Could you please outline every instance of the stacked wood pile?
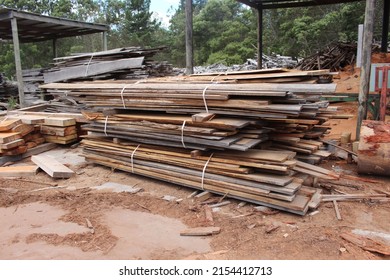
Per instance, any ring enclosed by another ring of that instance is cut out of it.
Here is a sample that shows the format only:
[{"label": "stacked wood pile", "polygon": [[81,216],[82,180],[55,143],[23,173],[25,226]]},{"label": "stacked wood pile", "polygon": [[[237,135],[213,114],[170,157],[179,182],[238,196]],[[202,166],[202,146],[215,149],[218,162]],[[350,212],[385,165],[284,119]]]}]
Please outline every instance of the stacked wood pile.
[{"label": "stacked wood pile", "polygon": [[78,54],[66,57],[55,58],[54,67],[44,72],[44,83],[73,80],[120,79],[143,78],[151,76],[164,76],[171,73],[172,66],[165,62],[159,62],[152,60],[152,56],[165,49],[164,47],[149,49],[145,49],[138,47],[126,47],[99,52]]},{"label": "stacked wood pile", "polygon": [[[84,109],[82,113],[89,123],[82,126],[88,133],[82,142],[86,159],[91,162],[134,173],[267,206],[303,215],[309,208],[316,193],[302,185],[303,180],[297,176],[303,174],[325,179],[333,179],[338,176],[329,171],[310,164],[330,155],[324,148],[319,138],[327,132],[329,127],[323,124],[336,113],[335,108],[330,108],[328,103],[320,100],[322,93],[334,92],[335,84],[286,83],[307,81],[330,72],[326,70],[301,72],[278,69],[224,75],[202,75],[180,78],[163,78],[134,83],[122,81],[102,81],[47,84],[41,87],[58,99],[65,98],[76,107]],[[251,80],[268,82],[250,83]]]},{"label": "stacked wood pile", "polygon": [[70,144],[75,142],[78,140],[78,136],[75,119],[71,118],[61,118],[45,118],[44,122],[41,126],[40,130],[44,137],[46,142],[60,144]]},{"label": "stacked wood pile", "polygon": [[13,83],[7,80],[7,79],[1,72],[0,74],[0,103],[2,103],[1,106],[5,107],[9,106],[8,105],[9,100],[13,98],[16,100],[17,100],[18,96],[18,88],[16,83]]},{"label": "stacked wood pile", "polygon": [[38,126],[23,123],[21,119],[6,119],[0,122],[0,156],[8,156],[19,155],[25,153],[29,150],[45,142],[44,138],[40,132],[40,127]]},{"label": "stacked wood pile", "polygon": [[327,46],[315,54],[304,59],[297,64],[297,69],[304,70],[329,69],[332,71],[338,71],[346,66],[355,64],[357,47],[356,43],[345,43],[340,42],[336,43],[333,43]]}]

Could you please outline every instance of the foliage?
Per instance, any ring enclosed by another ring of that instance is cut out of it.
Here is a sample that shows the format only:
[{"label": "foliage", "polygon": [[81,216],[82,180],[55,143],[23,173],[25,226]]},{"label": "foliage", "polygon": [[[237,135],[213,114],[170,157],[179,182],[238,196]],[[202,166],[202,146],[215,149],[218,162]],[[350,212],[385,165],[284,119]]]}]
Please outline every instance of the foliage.
[{"label": "foliage", "polygon": [[[4,0],[0,0],[0,5],[41,14],[91,22],[105,23],[109,25],[108,44],[109,49],[127,46],[155,47],[163,45],[168,46],[168,52],[160,55],[155,59],[166,60],[180,67],[185,67],[185,0],[180,0],[178,7],[174,10],[168,28],[164,28],[150,10],[150,0]],[[325,45],[335,41],[357,41],[357,25],[363,23],[365,5],[364,1],[343,4],[296,8],[263,10],[263,49],[266,54],[274,53],[293,56],[307,56],[319,50]],[[196,65],[222,62],[226,64],[244,63],[247,58],[254,58],[256,54],[257,38],[257,11],[234,0],[193,0],[194,54]],[[51,65],[52,42],[40,42],[35,44],[22,44],[21,51],[22,67],[26,69]],[[77,52],[101,51],[102,43],[100,34],[58,40],[58,57]],[[15,74],[13,46],[0,41],[0,71],[11,77]],[[383,0],[378,0],[374,38],[380,40]]]}]

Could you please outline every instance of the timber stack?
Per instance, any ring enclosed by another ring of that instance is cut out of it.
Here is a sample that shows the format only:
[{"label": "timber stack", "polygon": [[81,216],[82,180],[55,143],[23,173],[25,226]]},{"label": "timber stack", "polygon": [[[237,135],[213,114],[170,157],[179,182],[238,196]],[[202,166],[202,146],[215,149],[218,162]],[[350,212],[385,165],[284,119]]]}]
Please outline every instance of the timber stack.
[{"label": "timber stack", "polygon": [[172,66],[166,62],[158,62],[153,60],[152,57],[166,48],[162,47],[149,49],[144,49],[140,47],[125,47],[106,51],[89,53],[75,54],[71,56],[55,58],[53,67],[44,72],[44,82],[47,83],[63,81],[86,80],[126,79],[154,77],[169,75],[172,71]]},{"label": "timber stack", "polygon": [[107,82],[61,83],[45,84],[43,88],[59,96],[66,96],[87,109],[83,114],[90,122],[82,127],[88,132],[82,142],[86,159],[94,163],[197,189],[211,192],[302,215],[306,213],[315,192],[303,186],[303,179],[297,175],[304,174],[327,179],[333,179],[337,176],[328,170],[314,166],[307,162],[319,161],[330,154],[322,150],[322,142],[317,140],[330,128],[323,123],[333,116],[334,110],[328,107],[328,103],[320,100],[321,93],[335,91],[335,84],[311,84],[257,83],[237,84],[232,82],[222,83],[178,82],[171,81],[161,82],[126,83],[122,81]]},{"label": "timber stack", "polygon": [[0,156],[13,156],[23,154],[29,150],[45,142],[44,138],[40,132],[40,127],[38,126],[23,123],[21,119],[5,119],[0,122]]}]

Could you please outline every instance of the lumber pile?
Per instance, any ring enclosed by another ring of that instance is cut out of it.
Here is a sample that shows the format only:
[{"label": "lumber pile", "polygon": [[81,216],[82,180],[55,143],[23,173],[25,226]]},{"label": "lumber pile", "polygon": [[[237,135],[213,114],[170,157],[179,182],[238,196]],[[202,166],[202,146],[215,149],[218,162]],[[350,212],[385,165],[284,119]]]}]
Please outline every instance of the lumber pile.
[{"label": "lumber pile", "polygon": [[164,47],[150,49],[146,49],[139,47],[124,47],[100,52],[76,54],[66,57],[59,57],[54,59],[54,67],[51,68],[44,72],[44,79],[45,83],[73,80],[84,80],[121,79],[144,78],[151,76],[164,76],[171,73],[172,66],[165,62],[159,62],[152,60],[152,56],[165,49]]},{"label": "lumber pile", "polygon": [[51,143],[62,144],[70,144],[78,141],[79,134],[78,132],[75,118],[69,117],[53,116],[37,115],[32,113],[30,114],[22,114],[8,115],[13,120],[18,120],[26,126],[34,127],[39,133],[45,142]]},{"label": "lumber pile", "polygon": [[210,84],[182,82],[160,82],[126,83],[122,81],[98,81],[78,83],[53,83],[42,86],[45,90],[71,99],[88,110],[82,112],[89,123],[81,126],[87,133],[82,142],[86,159],[94,163],[185,186],[251,202],[302,215],[306,213],[316,192],[302,186],[303,180],[296,175],[303,174],[325,179],[333,179],[337,177],[333,172],[310,164],[330,155],[323,149],[322,142],[318,140],[329,128],[323,123],[334,115],[335,108],[330,108],[327,102],[320,101],[321,93],[334,91],[334,84],[316,84],[252,83],[242,84],[226,83]]},{"label": "lumber pile", "polygon": [[76,142],[78,139],[78,135],[76,126],[76,122],[74,118],[63,118],[58,117],[54,118],[44,118],[44,122],[41,126],[40,130],[46,141],[46,142],[60,144],[70,144]]},{"label": "lumber pile", "polygon": [[29,150],[45,142],[45,140],[40,132],[40,128],[41,127],[23,123],[20,119],[6,119],[0,122],[0,156],[11,156],[23,154]]},{"label": "lumber pile", "polygon": [[347,43],[338,42],[330,44],[323,49],[316,53],[304,59],[297,64],[297,69],[304,70],[329,69],[333,71],[338,71],[346,66],[355,64],[357,47],[357,43]]}]

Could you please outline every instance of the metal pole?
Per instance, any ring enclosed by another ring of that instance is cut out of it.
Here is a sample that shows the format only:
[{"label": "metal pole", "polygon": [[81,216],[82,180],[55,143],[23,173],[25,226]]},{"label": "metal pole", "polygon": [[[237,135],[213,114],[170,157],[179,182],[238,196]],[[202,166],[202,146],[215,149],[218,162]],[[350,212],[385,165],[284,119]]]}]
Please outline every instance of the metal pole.
[{"label": "metal pole", "polygon": [[15,59],[16,75],[18,86],[19,97],[19,101],[20,107],[24,107],[25,105],[24,86],[22,72],[21,61],[20,56],[19,39],[18,34],[17,19],[12,17],[11,22],[12,33],[13,39],[14,55]]},{"label": "metal pole", "polygon": [[186,74],[188,75],[193,74],[193,63],[194,65],[193,58],[193,17],[192,4],[192,0],[186,0],[185,8],[186,18]]},{"label": "metal pole", "polygon": [[263,67],[262,63],[263,45],[263,9],[261,5],[259,5],[257,9],[258,21],[257,35],[258,39],[258,44],[257,63],[258,64],[257,67],[258,69],[262,69]]},{"label": "metal pole", "polygon": [[390,0],[384,0],[383,17],[382,31],[382,35],[381,52],[386,53],[387,53],[388,49],[388,41],[389,23],[390,4]]},{"label": "metal pole", "polygon": [[363,43],[362,60],[362,64],[360,76],[360,85],[358,103],[359,103],[357,124],[356,133],[356,140],[360,140],[360,131],[362,122],[367,116],[367,102],[369,91],[370,74],[371,66],[372,38],[373,40],[374,14],[375,0],[366,0],[365,16],[364,23]]}]

